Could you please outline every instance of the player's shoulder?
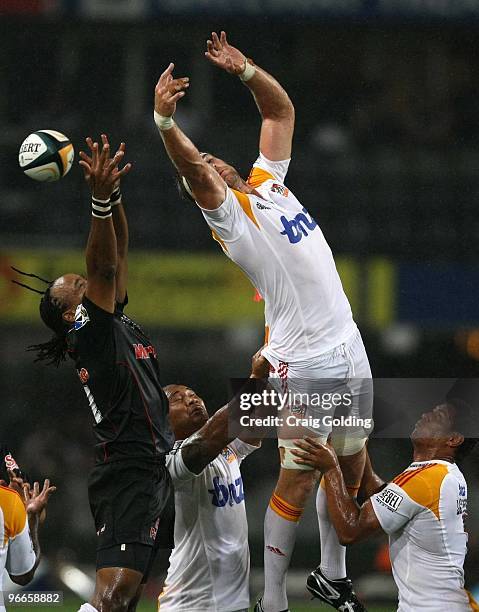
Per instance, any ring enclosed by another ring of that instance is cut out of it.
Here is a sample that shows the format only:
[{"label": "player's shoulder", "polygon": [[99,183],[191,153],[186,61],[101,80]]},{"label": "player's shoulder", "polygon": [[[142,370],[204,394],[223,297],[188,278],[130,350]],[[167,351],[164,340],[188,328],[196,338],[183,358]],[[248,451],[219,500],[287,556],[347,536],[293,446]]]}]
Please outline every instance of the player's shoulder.
[{"label": "player's shoulder", "polygon": [[5,533],[7,537],[12,538],[19,534],[25,526],[26,518],[26,510],[20,495],[15,491],[7,487],[0,486],[0,507],[2,511],[4,524]]},{"label": "player's shoulder", "polygon": [[0,485],[0,503],[3,507],[4,503],[9,505],[16,503],[16,499],[21,500],[19,493],[13,489]]},{"label": "player's shoulder", "polygon": [[430,462],[424,463],[420,462],[411,464],[406,470],[393,479],[392,483],[404,492],[413,501],[419,505],[430,509],[439,519],[439,502],[441,494],[441,489],[448,478],[454,478],[449,466],[444,462]]}]

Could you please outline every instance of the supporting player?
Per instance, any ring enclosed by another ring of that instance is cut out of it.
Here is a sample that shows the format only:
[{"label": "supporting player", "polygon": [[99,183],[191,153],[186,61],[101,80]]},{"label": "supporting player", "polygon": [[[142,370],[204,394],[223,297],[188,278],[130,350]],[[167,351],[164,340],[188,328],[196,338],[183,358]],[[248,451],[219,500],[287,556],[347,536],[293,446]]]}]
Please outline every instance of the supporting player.
[{"label": "supporting player", "polygon": [[464,437],[477,424],[477,417],[466,404],[442,404],[425,413],[416,424],[411,436],[414,449],[413,462],[407,469],[376,493],[360,507],[348,493],[336,454],[330,445],[324,445],[312,438],[295,442],[303,450],[293,450],[297,463],[322,471],[329,512],[341,542],[347,544],[359,541],[377,533],[387,533],[394,578],[399,591],[399,612],[436,612],[441,609],[450,612],[464,612],[479,611],[479,607],[464,587],[464,574],[463,567],[466,550],[467,535],[464,530],[463,518],[466,513],[467,497],[466,482],[456,462],[465,458],[477,444],[477,439]]},{"label": "supporting player", "polygon": [[41,490],[38,482],[34,483],[33,487],[19,476],[13,469],[9,469],[7,474],[11,484],[7,486],[0,485],[0,523],[2,530],[0,534],[1,539],[0,552],[0,612],[5,612],[4,604],[10,603],[4,600],[2,584],[3,570],[7,571],[12,581],[19,585],[24,586],[31,582],[40,563],[41,553],[38,533],[41,516],[45,511],[50,496],[57,488],[50,485],[50,481],[46,479]]},{"label": "supporting player", "polygon": [[160,375],[155,349],[141,327],[122,313],[127,301],[126,285],[127,276],[128,227],[119,189],[119,181],[130,169],[130,163],[118,170],[125,148],[123,144],[111,160],[108,139],[102,135],[103,147],[87,138],[92,156],[81,154],[85,177],[92,190],[91,228],[86,249],[87,278],[74,274],[65,274],[48,285],[40,304],[41,319],[56,333],[51,341],[33,348],[38,351],[38,358],[58,364],[68,355],[73,358],[93,416],[96,441],[96,463],[89,477],[89,499],[97,533],[96,586],[91,602],[81,607],[82,612],[131,612],[135,609],[158,546],[172,547],[172,526],[160,520],[172,490],[170,478],[165,466],[165,456],[175,442],[168,421],[168,401],[160,385]]},{"label": "supporting player", "polygon": [[[176,440],[174,448],[167,457],[167,466],[174,484],[176,513],[175,532],[175,547],[170,558],[170,564],[164,589],[159,598],[159,609],[163,612],[245,612],[249,609],[249,562],[248,529],[240,465],[243,459],[259,447],[258,431],[249,431],[237,437],[229,433],[235,399],[209,418],[204,402],[192,389],[182,385],[168,385],[165,389],[169,399],[169,416]],[[267,380],[269,363],[258,353],[253,359],[251,378]]]},{"label": "supporting player", "polygon": [[[172,78],[174,65],[170,64],[159,79],[155,92],[155,120],[167,151],[191,199],[195,200],[225,253],[242,268],[264,298],[268,343],[263,353],[275,370],[271,376],[279,378],[284,389],[310,393],[331,390],[330,386],[342,388],[354,377],[358,383],[352,390],[355,411],[359,413],[358,402],[362,401],[364,411],[369,414],[372,403],[372,388],[363,382],[372,378],[366,353],[341,284],[330,249],[317,223],[284,183],[290,159],[295,117],[294,107],[286,92],[274,78],[230,45],[223,31],[219,38],[214,32],[207,44],[206,56],[215,65],[240,78],[253,95],[262,118],[258,157],[247,181],[242,179],[235,168],[211,154],[201,154],[173,120],[177,102],[184,96],[189,84],[189,78]],[[277,612],[287,610],[286,575],[295,542],[297,525],[315,482],[314,471],[294,463],[290,450],[294,444],[290,435],[280,432],[278,439],[281,461],[281,473],[265,517],[265,593],[255,610]],[[334,607],[349,606],[349,610],[363,610],[346,576],[345,549],[339,542],[328,515],[324,490],[318,489],[317,506],[321,537],[321,566],[308,577],[308,587],[313,594]],[[360,428],[334,439],[347,484],[353,494],[357,492],[365,466],[367,433]],[[331,430],[326,426],[315,432],[325,442]],[[338,598],[331,598],[331,586],[341,594]],[[330,384],[321,384],[327,378]]]}]

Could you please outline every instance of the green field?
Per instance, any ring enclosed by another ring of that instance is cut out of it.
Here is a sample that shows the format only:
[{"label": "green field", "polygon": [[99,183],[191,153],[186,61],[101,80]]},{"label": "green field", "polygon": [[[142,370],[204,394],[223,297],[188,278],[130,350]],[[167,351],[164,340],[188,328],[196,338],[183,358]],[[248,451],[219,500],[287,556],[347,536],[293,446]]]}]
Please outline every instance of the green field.
[{"label": "green field", "polygon": [[[295,603],[294,601],[290,603],[290,612],[311,612],[314,610],[325,612],[332,611],[333,608],[326,606],[322,606],[312,601],[308,603],[302,602]],[[77,612],[82,602],[75,599],[66,599],[63,606],[47,607],[35,607],[45,612],[56,612],[60,610],[67,612]],[[152,601],[140,603],[136,612],[155,612],[156,608],[156,603]],[[11,607],[7,607],[7,612],[33,612],[35,606],[25,607],[15,606]],[[394,608],[390,608],[373,606],[368,608],[368,612],[393,612]]]}]

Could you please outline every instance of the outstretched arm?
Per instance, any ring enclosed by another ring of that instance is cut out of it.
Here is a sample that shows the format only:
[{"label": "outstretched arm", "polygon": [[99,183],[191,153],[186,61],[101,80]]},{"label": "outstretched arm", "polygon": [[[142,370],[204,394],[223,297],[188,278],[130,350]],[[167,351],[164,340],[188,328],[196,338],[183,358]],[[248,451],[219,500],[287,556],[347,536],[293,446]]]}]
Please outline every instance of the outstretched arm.
[{"label": "outstretched arm", "polygon": [[384,533],[373,508],[371,501],[367,501],[360,507],[348,493],[336,454],[331,446],[321,444],[314,438],[306,437],[305,439],[296,441],[296,445],[303,450],[292,450],[291,452],[298,458],[293,461],[299,464],[310,466],[322,472],[326,489],[328,510],[341,544],[346,545],[366,538],[375,533]]},{"label": "outstretched arm", "polygon": [[[192,473],[199,474],[224,449],[226,445],[238,436],[230,431],[230,426],[233,422],[237,422],[240,412],[240,395],[246,393],[260,393],[266,388],[269,368],[269,363],[257,352],[252,360],[252,371],[250,377],[241,390],[229,403],[215,413],[199,431],[192,435],[181,448],[182,458],[186,466]],[[245,431],[239,438],[252,445],[259,446],[264,430],[260,431],[249,427],[249,432]]]},{"label": "outstretched arm", "polygon": [[125,153],[120,149],[111,160],[109,155],[110,149],[107,141],[103,143],[101,153],[97,142],[92,143],[92,151],[91,164],[83,159],[80,161],[86,177],[89,173],[89,183],[92,190],[92,221],[86,251],[86,259],[88,282],[86,293],[86,297],[100,307],[108,312],[114,312],[116,293],[116,276],[118,264],[117,243],[110,205],[110,197],[116,182],[130,170],[131,164],[126,164],[121,171],[117,168]]},{"label": "outstretched arm", "polygon": [[155,89],[155,120],[161,135],[166,151],[181,177],[185,177],[193,193],[196,200],[203,208],[214,210],[225,200],[226,190],[226,184],[216,171],[204,161],[196,147],[175,123],[172,118],[176,109],[177,102],[185,95],[185,91],[190,86],[188,77],[174,79],[172,75],[174,64],[170,63],[167,69],[162,73]]},{"label": "outstretched arm", "polygon": [[[17,584],[24,586],[28,584],[33,578],[40,561],[41,556],[41,552],[38,534],[39,525],[41,521],[42,514],[44,514],[50,496],[57,488],[50,485],[50,481],[46,479],[41,490],[38,482],[34,483],[33,490],[27,482],[23,486],[23,500],[28,521],[28,529],[32,547],[35,555],[35,561],[33,566],[28,572],[21,574],[15,573],[15,567],[8,567],[11,580]],[[11,557],[19,561],[18,557],[20,556],[25,536],[24,531],[9,543],[12,548]],[[13,549],[18,547],[18,556]]]},{"label": "outstretched arm", "polygon": [[207,41],[207,49],[205,55],[211,63],[231,74],[238,76],[250,90],[254,98],[262,118],[262,123],[260,137],[260,151],[268,159],[272,161],[279,161],[291,158],[292,139],[294,130],[295,116],[294,107],[287,93],[275,78],[259,67],[253,65],[242,52],[228,43],[226,34],[223,30],[219,36],[213,31],[212,39]]},{"label": "outstretched arm", "polygon": [[[128,255],[129,237],[128,224],[126,214],[123,205],[123,199],[120,186],[120,177],[113,186],[113,191],[110,197],[110,203],[112,211],[113,226],[115,231],[117,247],[117,264],[115,280],[116,290],[116,294],[115,298],[116,302],[121,304],[125,301],[127,289],[128,263],[127,259]],[[81,150],[80,155],[81,159],[87,163],[88,167],[84,167],[85,175],[85,179],[90,185],[91,177],[90,170],[92,163],[92,158]],[[93,141],[89,136],[86,141],[91,153],[93,152]],[[102,133],[101,137],[103,145],[108,144],[108,139],[106,135]],[[119,147],[118,151],[125,153],[126,146],[123,141]]]}]

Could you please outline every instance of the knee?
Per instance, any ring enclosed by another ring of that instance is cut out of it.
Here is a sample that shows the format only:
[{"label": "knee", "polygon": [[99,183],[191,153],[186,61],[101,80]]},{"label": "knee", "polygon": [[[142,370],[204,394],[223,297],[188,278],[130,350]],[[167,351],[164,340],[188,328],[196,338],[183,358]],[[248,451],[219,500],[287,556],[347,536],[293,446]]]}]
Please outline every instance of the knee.
[{"label": "knee", "polygon": [[99,606],[97,604],[98,612],[128,612],[132,601],[132,597],[129,593],[122,589],[116,588],[111,588],[102,593]]}]

